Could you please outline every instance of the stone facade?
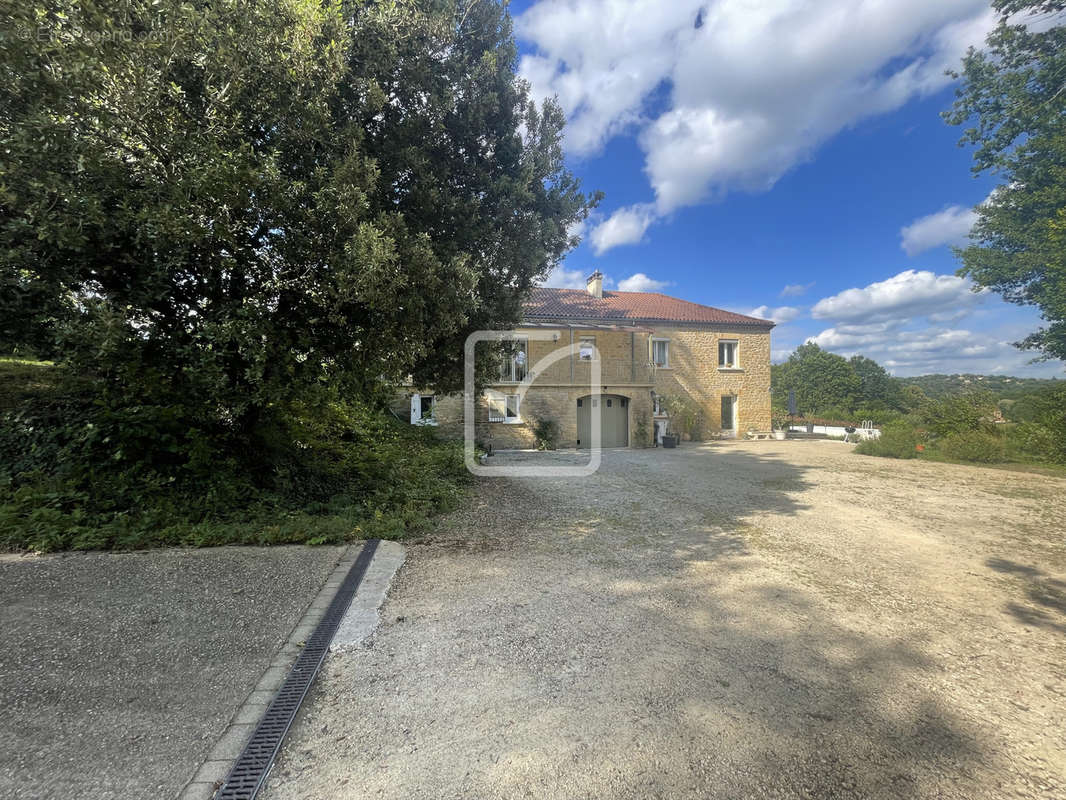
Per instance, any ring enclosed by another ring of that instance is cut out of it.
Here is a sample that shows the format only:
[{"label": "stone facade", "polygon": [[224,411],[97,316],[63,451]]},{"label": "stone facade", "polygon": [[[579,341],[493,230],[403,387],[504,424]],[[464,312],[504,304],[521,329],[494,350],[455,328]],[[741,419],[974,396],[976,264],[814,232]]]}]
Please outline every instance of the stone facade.
[{"label": "stone facade", "polygon": [[[535,447],[533,428],[536,420],[553,419],[558,427],[558,447],[574,447],[577,443],[577,400],[590,394],[591,363],[570,354],[544,367],[544,359],[552,353],[589,340],[596,346],[601,374],[600,393],[627,397],[629,446],[649,446],[653,429],[653,392],[667,397],[685,395],[702,411],[702,426],[696,437],[712,435],[721,430],[722,396],[735,396],[736,434],[742,436],[748,429],[770,430],[770,331],[700,325],[643,326],[603,325],[595,327],[571,326],[563,323],[556,327],[540,325],[534,329],[551,335],[550,340],[529,339],[527,346],[527,368],[532,378],[520,401],[520,422],[489,422],[489,408],[484,396],[476,404],[476,438],[496,449],[522,449]],[[463,406],[460,395],[436,397],[433,420],[445,435],[462,436]],[[732,368],[718,367],[718,344],[723,338],[737,343],[737,364]],[[655,368],[650,362],[651,339],[668,339],[668,366]],[[517,394],[522,387],[513,381],[488,386],[488,391],[504,395]],[[410,413],[410,392],[397,398],[396,410],[399,416]]]},{"label": "stone facade", "polygon": [[[771,427],[770,361],[770,331],[753,332],[741,329],[663,328],[656,329],[654,336],[669,339],[669,367],[656,369],[655,389],[659,394],[670,395],[685,394],[703,409],[703,434],[710,435],[722,430],[722,395],[736,396],[737,435],[742,437],[747,430],[769,431]],[[737,342],[737,367],[730,369],[718,367],[718,343],[722,339]]]}]

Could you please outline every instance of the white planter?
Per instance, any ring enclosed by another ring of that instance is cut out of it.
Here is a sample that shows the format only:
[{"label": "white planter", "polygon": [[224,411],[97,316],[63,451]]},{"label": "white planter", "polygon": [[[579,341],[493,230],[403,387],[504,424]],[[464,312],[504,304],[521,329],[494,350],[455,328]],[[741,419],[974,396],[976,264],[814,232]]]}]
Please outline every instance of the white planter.
[{"label": "white planter", "polygon": [[775,440],[785,440],[787,436],[787,431],[783,429],[778,429],[773,431],[773,435]]}]

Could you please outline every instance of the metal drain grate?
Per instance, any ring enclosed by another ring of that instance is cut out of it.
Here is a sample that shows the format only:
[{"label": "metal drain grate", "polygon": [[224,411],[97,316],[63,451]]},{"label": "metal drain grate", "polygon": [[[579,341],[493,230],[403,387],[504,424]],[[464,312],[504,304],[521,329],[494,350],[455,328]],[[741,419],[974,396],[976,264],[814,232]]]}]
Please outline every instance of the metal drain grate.
[{"label": "metal drain grate", "polygon": [[215,795],[215,800],[252,800],[260,790],[299,708],[321,666],[333,637],[359,586],[380,541],[372,538],[366,542],[319,623],[305,644],[289,673],[224,782]]}]

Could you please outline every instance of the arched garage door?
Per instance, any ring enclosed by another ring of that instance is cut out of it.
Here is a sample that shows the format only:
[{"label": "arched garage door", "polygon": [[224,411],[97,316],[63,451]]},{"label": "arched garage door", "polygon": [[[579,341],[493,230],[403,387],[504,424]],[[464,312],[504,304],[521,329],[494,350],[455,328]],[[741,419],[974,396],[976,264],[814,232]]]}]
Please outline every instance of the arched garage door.
[{"label": "arched garage door", "polygon": [[578,447],[591,447],[591,422],[593,413],[599,413],[601,421],[601,447],[628,447],[628,398],[617,395],[601,395],[597,397],[587,396],[577,400],[577,415]]}]

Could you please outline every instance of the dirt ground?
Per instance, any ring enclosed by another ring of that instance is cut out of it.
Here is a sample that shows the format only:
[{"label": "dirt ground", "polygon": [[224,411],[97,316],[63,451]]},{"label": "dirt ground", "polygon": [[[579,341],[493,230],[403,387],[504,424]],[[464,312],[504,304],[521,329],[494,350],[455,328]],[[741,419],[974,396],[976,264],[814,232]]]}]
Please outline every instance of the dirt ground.
[{"label": "dirt ground", "polygon": [[270,779],[268,798],[413,798],[1066,797],[1066,479],[989,469],[859,456],[841,442],[726,443],[661,450],[607,452],[600,472],[587,479],[487,479],[479,482],[473,502],[428,539],[412,545],[383,610],[383,624],[364,647],[331,658]]}]

